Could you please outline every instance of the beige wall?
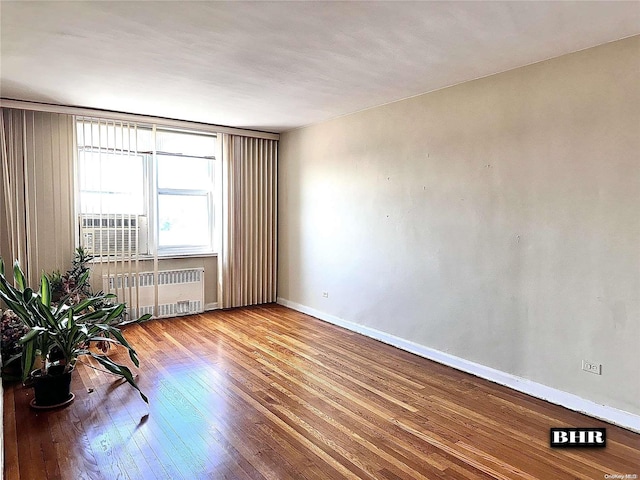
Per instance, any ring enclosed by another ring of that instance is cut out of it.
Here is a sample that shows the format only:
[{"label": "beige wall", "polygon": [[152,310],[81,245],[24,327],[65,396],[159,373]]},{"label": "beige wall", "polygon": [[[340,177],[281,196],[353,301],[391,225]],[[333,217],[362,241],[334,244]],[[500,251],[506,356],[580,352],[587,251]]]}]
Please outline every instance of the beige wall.
[{"label": "beige wall", "polygon": [[[619,409],[640,415],[640,365],[637,354],[640,332],[640,37],[635,37],[282,134],[279,165],[279,297],[304,306]],[[603,364],[601,377],[581,371],[582,358]]]}]

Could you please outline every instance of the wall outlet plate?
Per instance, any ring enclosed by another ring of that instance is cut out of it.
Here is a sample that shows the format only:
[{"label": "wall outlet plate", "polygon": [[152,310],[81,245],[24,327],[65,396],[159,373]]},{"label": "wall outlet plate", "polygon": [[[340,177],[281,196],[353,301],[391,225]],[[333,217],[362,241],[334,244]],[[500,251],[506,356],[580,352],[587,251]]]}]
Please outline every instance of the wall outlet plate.
[{"label": "wall outlet plate", "polygon": [[582,370],[586,371],[587,372],[599,375],[601,375],[601,371],[602,365],[597,363],[586,360],[582,360]]},{"label": "wall outlet plate", "polygon": [[329,295],[328,292],[324,291],[326,292],[322,292],[323,299],[324,298],[328,298]]}]

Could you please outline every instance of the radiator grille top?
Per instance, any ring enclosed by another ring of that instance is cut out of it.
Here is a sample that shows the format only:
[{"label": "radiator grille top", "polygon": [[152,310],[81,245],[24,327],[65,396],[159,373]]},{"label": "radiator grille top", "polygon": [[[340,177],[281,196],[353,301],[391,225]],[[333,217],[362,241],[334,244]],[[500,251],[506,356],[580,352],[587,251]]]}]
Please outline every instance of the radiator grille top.
[{"label": "radiator grille top", "polygon": [[[114,289],[140,287],[155,286],[154,278],[155,278],[154,272],[139,272],[141,273],[121,274],[113,274],[108,276],[108,287],[110,290]],[[203,281],[203,269],[188,269],[184,270],[158,271],[158,285],[168,285],[194,283],[198,283]]]},{"label": "radiator grille top", "polygon": [[149,313],[159,318],[198,313],[204,312],[204,269],[200,267],[191,269],[167,270],[157,272],[123,273],[116,273],[103,275],[103,289],[108,292],[116,294],[118,301],[128,304],[128,314],[134,317]]}]

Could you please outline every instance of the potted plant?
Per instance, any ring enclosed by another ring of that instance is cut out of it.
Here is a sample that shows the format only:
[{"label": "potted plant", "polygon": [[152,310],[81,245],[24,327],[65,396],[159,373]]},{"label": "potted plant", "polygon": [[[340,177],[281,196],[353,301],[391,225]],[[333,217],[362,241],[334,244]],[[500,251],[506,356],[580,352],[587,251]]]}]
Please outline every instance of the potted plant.
[{"label": "potted plant", "polygon": [[[71,267],[63,274],[58,270],[46,275],[51,288],[51,295],[52,303],[66,302],[69,305],[76,305],[87,298],[96,297],[95,302],[92,307],[97,308],[109,307],[114,305],[110,299],[116,296],[105,294],[101,291],[94,293],[91,288],[89,281],[90,273],[89,263],[94,257],[86,252],[82,246],[75,249]],[[92,342],[92,346],[104,354],[108,353],[114,344],[108,341],[101,340]],[[125,321],[126,313],[123,309],[122,315],[111,319],[108,324],[115,326],[122,325]],[[98,296],[102,301],[97,300]]]},{"label": "potted plant", "polygon": [[52,295],[52,302],[64,301],[68,299],[77,304],[81,300],[92,295],[89,283],[90,270],[89,263],[94,257],[86,252],[81,246],[75,249],[71,268],[63,274],[58,270],[54,271],[47,275],[51,289]]},{"label": "potted plant", "polygon": [[16,380],[21,377],[20,364],[20,359],[22,351],[22,347],[18,342],[29,330],[12,310],[5,310],[3,313],[0,307],[1,318],[0,323],[1,342],[0,340],[2,364],[2,380]]},{"label": "potted plant", "polygon": [[[88,356],[93,358],[110,373],[123,378],[134,388],[138,390],[143,400],[149,402],[138,386],[130,369],[99,353],[91,351],[89,347],[91,342],[108,342],[124,347],[135,366],[140,366],[136,352],[127,341],[119,328],[111,324],[113,320],[122,316],[126,304],[105,305],[105,299],[113,296],[105,295],[86,298],[75,304],[68,297],[55,304],[51,298],[51,286],[46,275],[42,274],[40,291],[35,292],[26,285],[24,274],[16,261],[13,272],[15,287],[5,278],[3,261],[0,257],[0,297],[30,330],[18,341],[22,346],[22,368],[23,382],[31,373],[35,392],[34,407],[51,407],[70,402],[73,398],[70,388],[71,376],[79,356]],[[142,322],[151,317],[145,315],[126,324]],[[37,358],[41,358],[41,367],[32,371]]]}]

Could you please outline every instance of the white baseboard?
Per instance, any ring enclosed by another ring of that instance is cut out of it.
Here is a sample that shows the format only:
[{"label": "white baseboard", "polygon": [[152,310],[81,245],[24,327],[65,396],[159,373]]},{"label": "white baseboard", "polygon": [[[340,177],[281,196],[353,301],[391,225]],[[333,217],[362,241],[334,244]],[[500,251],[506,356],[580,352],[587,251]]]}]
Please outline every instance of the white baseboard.
[{"label": "white baseboard", "polygon": [[621,410],[584,399],[576,395],[553,388],[530,380],[507,373],[415,343],[375,329],[348,321],[306,306],[278,297],[277,303],[327,322],[333,324],[423,357],[513,389],[518,391],[619,426],[640,433],[640,416]]},{"label": "white baseboard", "polygon": [[219,307],[219,303],[217,302],[213,302],[215,303],[209,303],[205,304],[204,309],[205,311],[209,311],[218,309]]}]

